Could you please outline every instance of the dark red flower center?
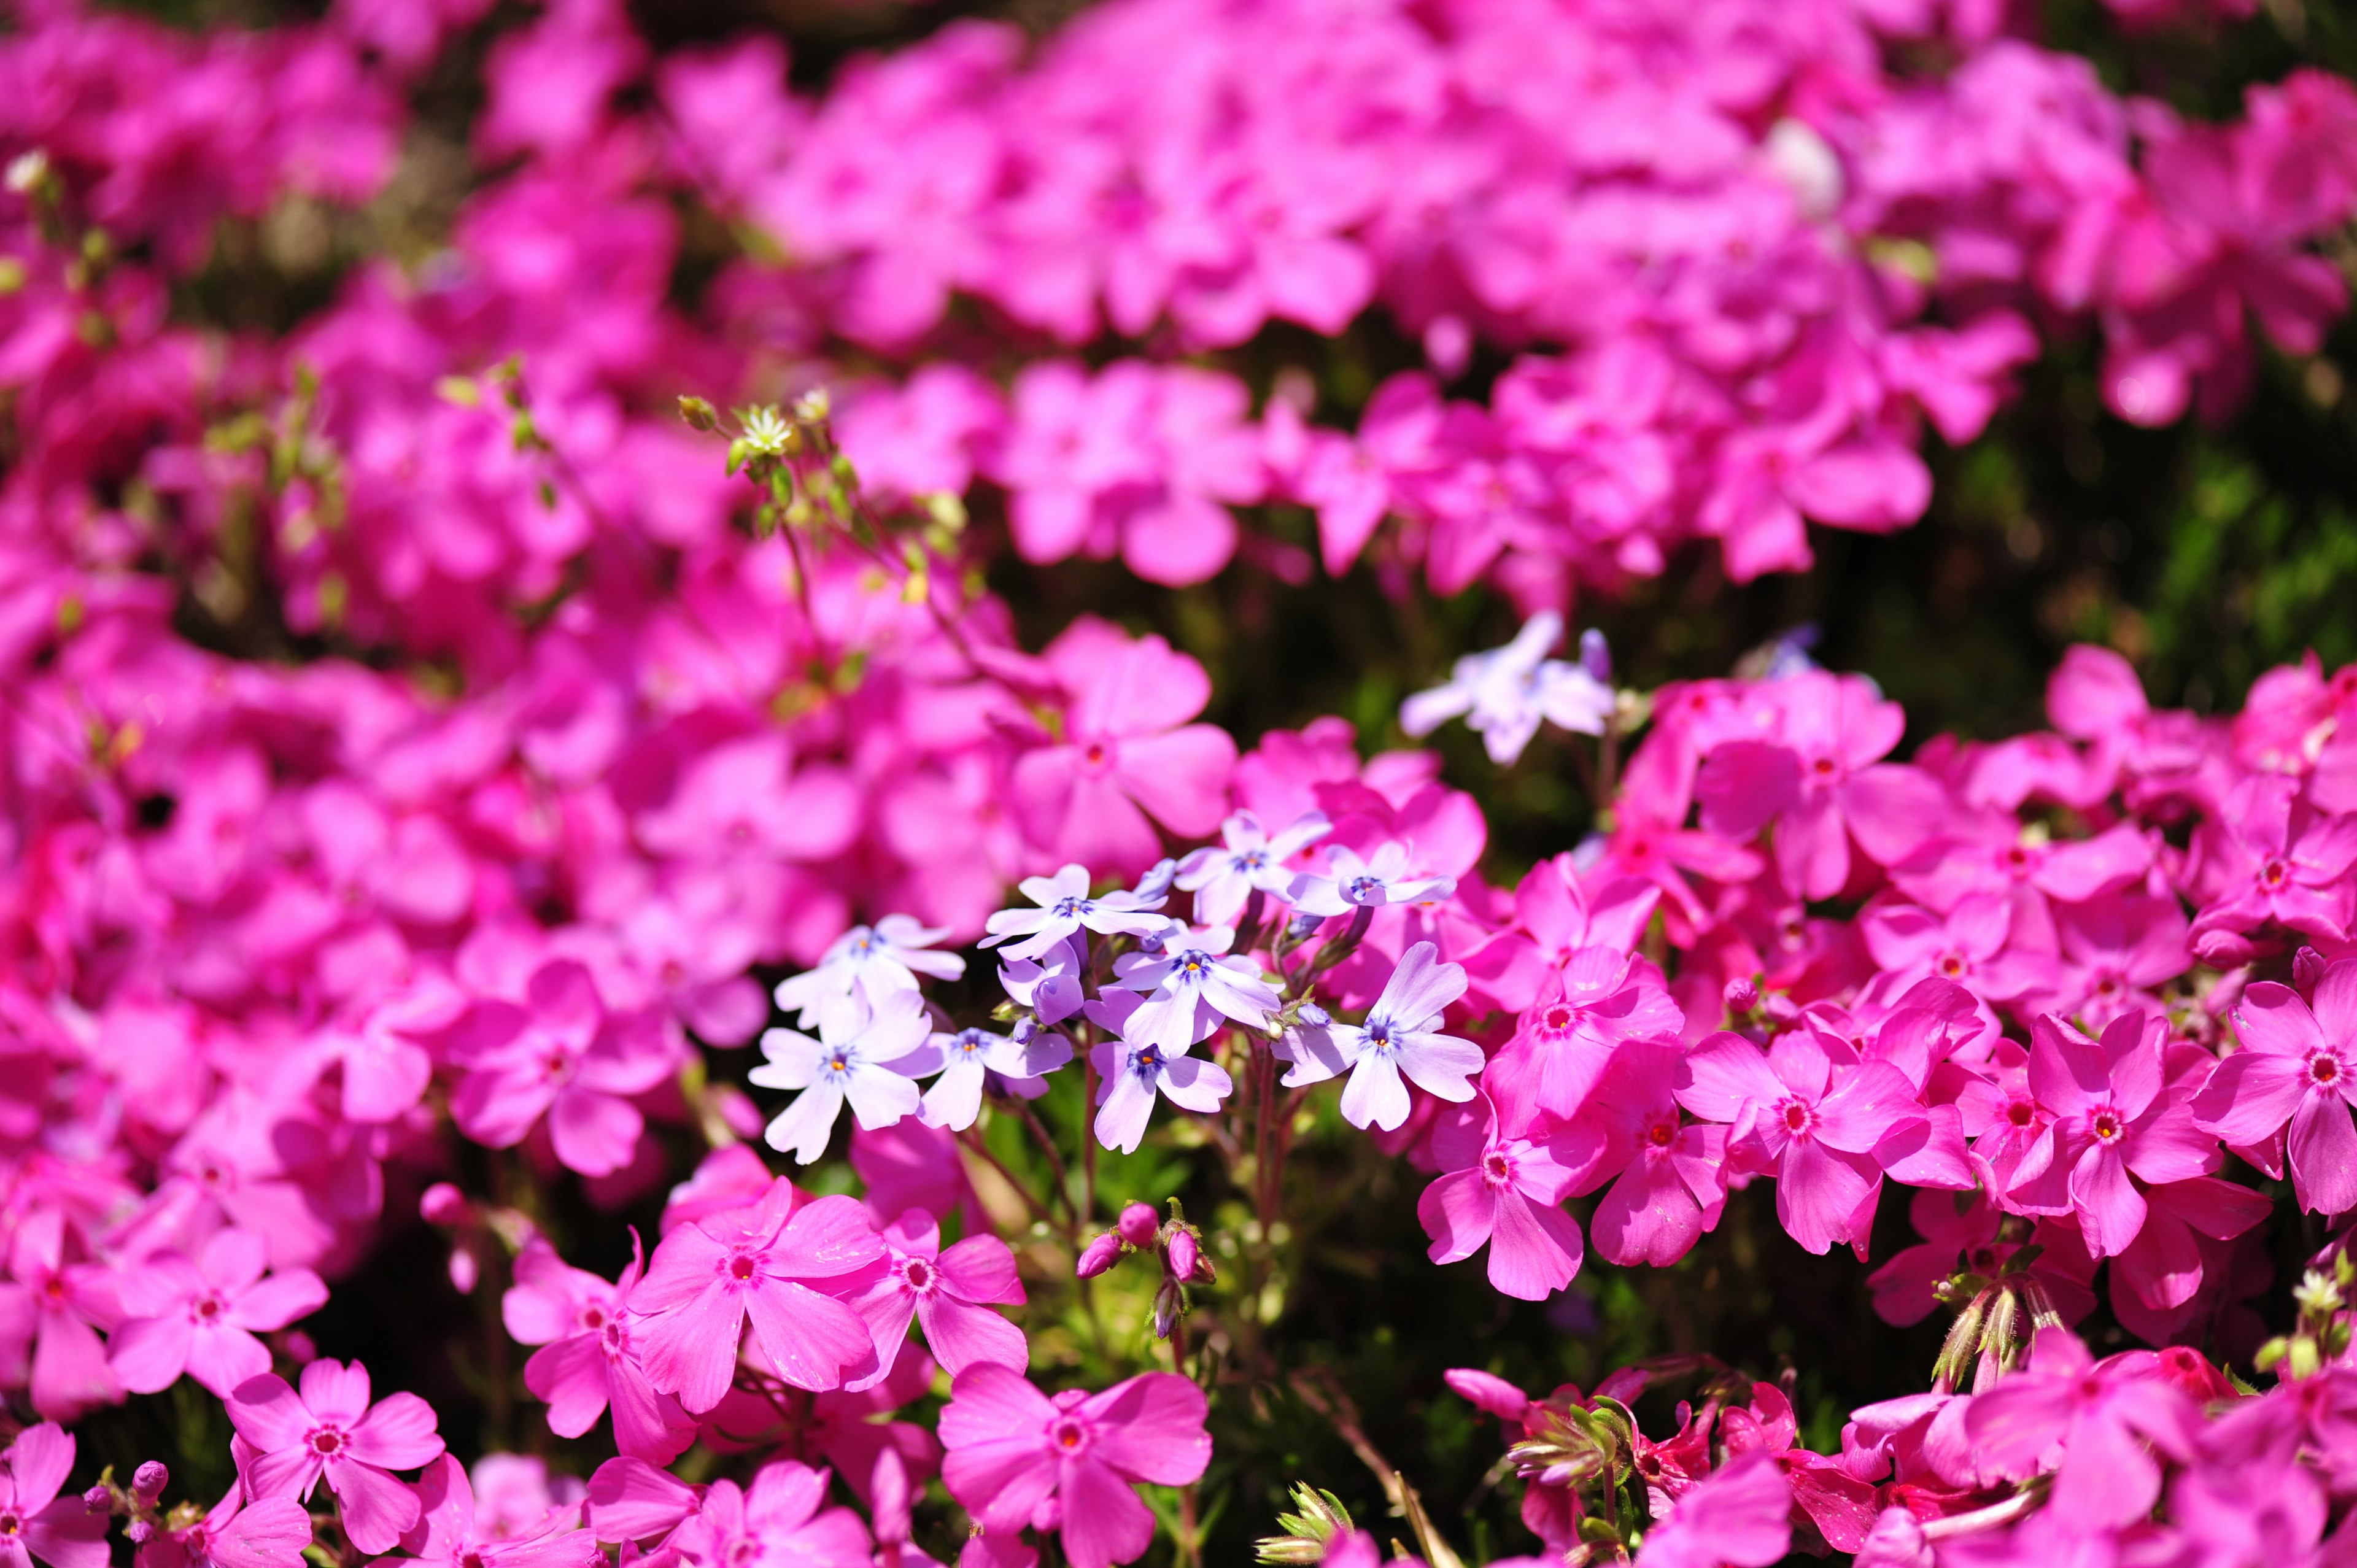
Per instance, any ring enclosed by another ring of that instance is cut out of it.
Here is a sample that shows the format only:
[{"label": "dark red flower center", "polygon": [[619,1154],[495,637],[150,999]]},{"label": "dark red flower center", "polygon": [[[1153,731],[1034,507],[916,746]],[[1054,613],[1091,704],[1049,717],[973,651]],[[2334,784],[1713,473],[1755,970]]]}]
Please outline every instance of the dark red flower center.
[{"label": "dark red flower center", "polygon": [[2125,1124],[2116,1112],[2106,1109],[2096,1112],[2093,1119],[2092,1129],[2096,1139],[2106,1144],[2118,1141],[2124,1135]]},{"label": "dark red flower center", "polygon": [[1077,1421],[1068,1419],[1057,1423],[1051,1429],[1051,1438],[1059,1448],[1068,1452],[1078,1451],[1085,1445],[1087,1439],[1087,1430]]},{"label": "dark red flower center", "polygon": [[2260,875],[2261,883],[2270,888],[2279,887],[2287,878],[2288,869],[2285,862],[2277,858],[2270,858],[2263,866]]},{"label": "dark red flower center", "polygon": [[333,1456],[341,1453],[346,1445],[346,1437],[337,1427],[324,1425],[311,1430],[307,1438],[307,1445],[313,1453],[323,1457]]},{"label": "dark red flower center", "polygon": [[905,1264],[904,1276],[911,1288],[920,1291],[930,1289],[934,1280],[932,1267],[922,1259],[910,1259]]},{"label": "dark red flower center", "polygon": [[751,1281],[757,1271],[757,1261],[750,1253],[739,1252],[732,1255],[727,1261],[726,1271],[730,1277],[739,1282]]},{"label": "dark red flower center", "polygon": [[1663,1120],[1655,1122],[1648,1133],[1648,1139],[1652,1145],[1658,1148],[1667,1148],[1676,1141],[1678,1129],[1675,1121]]}]

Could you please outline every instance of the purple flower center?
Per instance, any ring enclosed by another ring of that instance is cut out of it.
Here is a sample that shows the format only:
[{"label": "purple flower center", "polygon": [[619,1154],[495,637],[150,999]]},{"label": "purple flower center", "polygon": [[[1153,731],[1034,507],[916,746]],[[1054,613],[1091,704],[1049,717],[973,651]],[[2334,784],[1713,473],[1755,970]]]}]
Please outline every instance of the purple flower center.
[{"label": "purple flower center", "polygon": [[1343,890],[1346,897],[1354,904],[1367,904],[1374,901],[1385,887],[1383,879],[1370,875],[1362,874],[1350,879]]},{"label": "purple flower center", "polygon": [[1137,1076],[1150,1080],[1158,1076],[1163,1069],[1166,1058],[1158,1046],[1148,1045],[1138,1047],[1133,1054],[1131,1059],[1132,1069]]}]

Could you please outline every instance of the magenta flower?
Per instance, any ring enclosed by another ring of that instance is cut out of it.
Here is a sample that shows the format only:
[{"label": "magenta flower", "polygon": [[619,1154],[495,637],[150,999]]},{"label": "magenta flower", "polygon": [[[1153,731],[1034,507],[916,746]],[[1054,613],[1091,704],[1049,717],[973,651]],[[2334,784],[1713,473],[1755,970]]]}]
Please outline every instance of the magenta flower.
[{"label": "magenta flower", "polygon": [[828,1474],[788,1459],[764,1465],[747,1488],[725,1478],[706,1487],[690,1487],[654,1466],[628,1457],[607,1461],[591,1478],[587,1509],[591,1532],[599,1541],[619,1544],[661,1542],[687,1561],[709,1564],[774,1561],[802,1568],[873,1568],[867,1530],[850,1509],[826,1506]]},{"label": "magenta flower", "polygon": [[479,1002],[459,1029],[452,1052],[468,1071],[452,1100],[452,1115],[467,1136],[493,1148],[519,1144],[545,1118],[552,1146],[565,1166],[588,1176],[608,1176],[630,1164],[644,1127],[643,1115],[629,1098],[652,1089],[675,1070],[679,1054],[654,1013],[611,1014],[605,1009],[587,968],[570,959],[544,963],[531,977],[524,1006],[495,999]]},{"label": "magenta flower", "polygon": [[35,1561],[54,1568],[104,1568],[109,1560],[107,1515],[91,1512],[79,1496],[58,1497],[70,1472],[76,1450],[75,1439],[53,1423],[46,1422],[21,1431],[0,1459],[0,1568],[29,1568]]},{"label": "magenta flower", "polygon": [[328,1298],[326,1284],[309,1269],[289,1270],[265,1279],[268,1248],[264,1239],[251,1231],[228,1227],[213,1235],[194,1262],[177,1253],[158,1253],[127,1276],[122,1294],[126,1319],[116,1328],[110,1344],[110,1362],[128,1391],[145,1394],[167,1388],[186,1371],[214,1394],[226,1400],[241,1383],[270,1370],[271,1356],[253,1332],[277,1330],[319,1308]]},{"label": "magenta flower", "polygon": [[2357,1133],[2349,1107],[2357,1103],[2357,958],[2331,962],[2315,987],[2312,1005],[2289,987],[2267,981],[2249,986],[2233,1015],[2242,1048],[2222,1059],[2190,1105],[2195,1122],[2239,1148],[2258,1148],[2287,1131],[2286,1148],[2298,1201],[2307,1210],[2336,1215],[2357,1208]]},{"label": "magenta flower", "polygon": [[350,1366],[325,1359],[311,1362],[301,1373],[299,1391],[274,1374],[260,1375],[237,1388],[227,1406],[239,1443],[237,1456],[248,1498],[256,1501],[285,1497],[307,1501],[322,1480],[337,1498],[346,1534],[358,1550],[373,1554],[388,1552],[419,1519],[418,1497],[390,1472],[423,1466],[443,1452],[433,1410],[414,1393],[397,1392],[371,1405],[368,1373],[356,1360]]},{"label": "magenta flower", "polygon": [[694,1441],[694,1424],[673,1396],[652,1388],[644,1367],[631,1301],[643,1268],[633,1230],[634,1257],[614,1283],[563,1262],[544,1240],[536,1237],[515,1259],[514,1283],[501,1299],[502,1318],[510,1335],[521,1343],[543,1347],[524,1365],[525,1384],[534,1396],[548,1404],[548,1427],[560,1437],[580,1437],[611,1407],[617,1446],[626,1455],[667,1464]]},{"label": "magenta flower", "polygon": [[1775,857],[1786,887],[1805,899],[1825,898],[1837,893],[1850,881],[1852,839],[1879,865],[1895,865],[1941,826],[1948,808],[1945,793],[1932,777],[1914,768],[1880,762],[1900,739],[1905,716],[1897,704],[1881,700],[1863,679],[1812,671],[1761,689],[1773,696],[1781,726],[1772,738],[1730,741],[1710,750],[1696,783],[1705,829],[1742,839],[1773,820]]},{"label": "magenta flower", "polygon": [[2091,1256],[2122,1254],[2135,1240],[2146,1220],[2147,1202],[2130,1176],[2153,1184],[2172,1183],[2203,1176],[2218,1163],[2214,1140],[2195,1128],[2190,1112],[2176,1096],[2164,1096],[2166,1021],[2130,1014],[2115,1020],[2097,1045],[2048,1015],[2035,1024],[2028,1078],[2040,1106],[2053,1118],[2018,1164],[2005,1195],[2010,1204],[2028,1213],[2074,1213]]},{"label": "magenta flower", "polygon": [[1043,658],[1070,697],[1057,743],[1025,751],[1013,776],[1015,804],[1028,837],[1050,854],[1116,875],[1141,869],[1158,859],[1162,851],[1154,822],[1188,837],[1211,832],[1222,818],[1236,748],[1226,732],[1208,724],[1188,723],[1210,702],[1211,683],[1200,665],[1152,635],[1134,641],[1103,622],[1082,617],[1048,649]]},{"label": "magenta flower", "polygon": [[1927,1119],[1915,1087],[1887,1061],[1841,1067],[1811,1030],[1781,1035],[1768,1054],[1739,1036],[1722,1032],[1703,1042],[1687,1057],[1687,1080],[1676,1090],[1679,1102],[1699,1118],[1727,1123],[1730,1154],[1739,1145],[1776,1175],[1778,1217],[1790,1235],[1820,1255],[1840,1241],[1864,1251],[1884,1172],[1874,1153],[1887,1139],[1901,1142]]},{"label": "magenta flower", "polygon": [[2039,1333],[2027,1365],[1970,1401],[1964,1420],[1977,1465],[1992,1479],[2021,1480],[2040,1472],[2059,1441],[2061,1458],[2047,1511],[2057,1522],[2076,1533],[2124,1527],[2147,1514],[2159,1496],[2162,1473],[2152,1448],[2178,1461],[2189,1457],[2195,1411],[2186,1396],[2153,1372],[2157,1359],[2149,1352],[2126,1352],[2095,1363],[2081,1341],[2067,1329],[2050,1327]]},{"label": "magenta flower", "polygon": [[752,1208],[677,1228],[663,1239],[632,1296],[635,1328],[650,1382],[694,1413],[710,1410],[729,1389],[746,1320],[780,1378],[799,1388],[828,1391],[875,1371],[877,1353],[865,1324],[836,1294],[856,1295],[885,1266],[886,1250],[858,1202],[834,1195],[795,1206],[796,1191],[780,1180]]},{"label": "magenta flower", "polygon": [[31,1340],[29,1375],[20,1369],[15,1375],[27,1385],[35,1411],[49,1420],[72,1422],[97,1405],[119,1402],[124,1391],[96,1330],[112,1326],[120,1317],[120,1280],[115,1271],[100,1262],[67,1262],[67,1217],[59,1208],[38,1208],[18,1225],[8,1250],[9,1280],[0,1284],[0,1360],[24,1369],[24,1342]]},{"label": "magenta flower", "polygon": [[1011,1251],[1002,1240],[986,1233],[971,1235],[943,1250],[937,1220],[921,1208],[911,1208],[880,1233],[889,1259],[885,1273],[854,1304],[866,1319],[884,1368],[874,1380],[889,1372],[903,1346],[912,1316],[920,1323],[931,1352],[953,1377],[975,1363],[993,1362],[1023,1371],[1030,1352],[1022,1330],[991,1307],[990,1304],[1021,1305],[1026,1299]]},{"label": "magenta flower", "polygon": [[2228,795],[2217,818],[2203,823],[2196,837],[2200,885],[2210,896],[2193,921],[2192,934],[2198,951],[2209,952],[2202,940],[2213,933],[2251,933],[2271,921],[2336,943],[2346,938],[2357,900],[2348,875],[2357,858],[2357,818],[2323,815],[2299,797],[2298,782],[2276,775],[2248,778]]},{"label": "magenta flower", "polygon": [[1685,1121],[1676,1093],[1685,1055],[1683,1047],[1671,1040],[1626,1041],[1616,1048],[1588,1102],[1588,1114],[1609,1141],[1598,1172],[1620,1171],[1596,1209],[1589,1227],[1602,1256],[1628,1267],[1641,1262],[1663,1268],[1684,1255],[1703,1232],[1715,1228],[1726,1200],[1724,1165],[1727,1128]]},{"label": "magenta flower", "polygon": [[1094,1395],[1072,1390],[1049,1398],[1013,1369],[983,1362],[956,1379],[939,1426],[944,1448],[943,1479],[951,1493],[993,1536],[1011,1536],[1027,1526],[1051,1528],[1042,1519],[1059,1519],[1063,1550],[1073,1568],[1102,1568],[1135,1560],[1153,1541],[1154,1516],[1130,1487],[1139,1482],[1181,1487],[1200,1479],[1211,1455],[1211,1442],[1202,1427],[1209,1405],[1201,1391],[1189,1380],[1168,1373],[1142,1373]]},{"label": "magenta flower", "polygon": [[1525,1300],[1543,1300],[1568,1283],[1579,1269],[1585,1249],[1577,1223],[1557,1207],[1588,1172],[1600,1153],[1600,1140],[1567,1128],[1527,1138],[1507,1135],[1487,1095],[1434,1124],[1431,1149],[1444,1174],[1426,1187],[1418,1202],[1417,1215],[1432,1240],[1428,1255],[1437,1264],[1460,1261],[1489,1245],[1488,1279],[1500,1293]]},{"label": "magenta flower", "polygon": [[136,1568],[301,1568],[303,1550],[314,1542],[314,1523],[306,1505],[287,1497],[247,1502],[242,1484],[232,1489],[200,1520],[182,1528],[162,1530],[139,1548],[135,1560]]},{"label": "magenta flower", "polygon": [[1637,1561],[1641,1568],[1763,1568],[1781,1561],[1792,1547],[1791,1514],[1793,1487],[1770,1453],[1757,1449],[1731,1460],[1679,1498],[1669,1518],[1648,1533]]},{"label": "magenta flower", "polygon": [[421,1516],[401,1543],[418,1562],[455,1568],[593,1568],[605,1558],[594,1535],[579,1527],[576,1510],[555,1510],[526,1533],[511,1538],[501,1535],[494,1516],[479,1519],[477,1502],[466,1468],[454,1456],[445,1454],[425,1467],[414,1487]]}]

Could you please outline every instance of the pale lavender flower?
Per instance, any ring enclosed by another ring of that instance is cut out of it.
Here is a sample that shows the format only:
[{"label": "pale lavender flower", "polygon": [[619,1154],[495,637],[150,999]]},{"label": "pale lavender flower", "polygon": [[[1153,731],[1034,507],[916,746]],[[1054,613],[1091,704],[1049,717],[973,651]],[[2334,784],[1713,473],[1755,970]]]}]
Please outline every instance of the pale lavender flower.
[{"label": "pale lavender flower", "polygon": [[1299,852],[1331,831],[1331,824],[1321,812],[1308,811],[1272,836],[1254,813],[1243,809],[1228,817],[1222,826],[1222,844],[1195,849],[1178,865],[1177,886],[1196,894],[1195,915],[1205,925],[1232,926],[1254,891],[1283,898],[1295,875],[1286,865]]},{"label": "pale lavender flower", "polygon": [[1254,1028],[1265,1028],[1282,1000],[1250,958],[1228,955],[1235,932],[1220,925],[1194,929],[1180,926],[1166,933],[1160,952],[1127,954],[1116,961],[1113,987],[1138,993],[1145,998],[1127,1023],[1128,1036],[1181,1052],[1207,1036],[1222,1016]]},{"label": "pale lavender flower", "polygon": [[1084,929],[1105,934],[1141,935],[1158,930],[1167,921],[1153,912],[1163,901],[1158,897],[1148,900],[1133,892],[1116,890],[1094,898],[1090,894],[1091,875],[1084,866],[1069,863],[1050,877],[1028,877],[1019,884],[1020,891],[1039,908],[1005,909],[989,916],[982,946],[992,947],[1017,936],[1024,939],[1006,950],[1006,956],[1037,959]]},{"label": "pale lavender flower", "polygon": [[765,1136],[772,1148],[794,1152],[798,1164],[813,1164],[823,1152],[838,1113],[847,1101],[860,1126],[870,1131],[890,1126],[920,1108],[920,1095],[913,1080],[941,1069],[941,1058],[929,1043],[930,1023],[920,996],[913,990],[890,993],[873,1002],[858,992],[822,998],[817,1004],[818,1038],[779,1027],[765,1031],[759,1043],[767,1062],[748,1072],[748,1080],[760,1087],[802,1091],[797,1099],[770,1123]]},{"label": "pale lavender flower", "polygon": [[1303,1026],[1287,1032],[1286,1053],[1295,1063],[1283,1081],[1289,1088],[1323,1081],[1347,1069],[1351,1074],[1340,1101],[1343,1114],[1353,1125],[1392,1131],[1405,1122],[1412,1105],[1402,1075],[1436,1097],[1458,1103],[1471,1100],[1476,1092],[1469,1079],[1481,1071],[1487,1059],[1479,1045],[1436,1032],[1446,1008],[1468,990],[1467,972],[1458,964],[1438,961],[1435,944],[1418,941],[1406,950],[1361,1026],[1340,1025],[1305,1008]]},{"label": "pale lavender flower", "polygon": [[1409,877],[1409,852],[1406,845],[1392,840],[1378,846],[1371,857],[1363,859],[1347,846],[1334,845],[1328,850],[1329,871],[1325,875],[1308,872],[1294,876],[1288,887],[1290,900],[1300,913],[1324,918],[1345,914],[1360,909],[1446,898],[1455,890],[1453,876]]},{"label": "pale lavender flower", "polygon": [[1465,716],[1469,727],[1481,734],[1491,759],[1502,765],[1516,761],[1544,720],[1576,733],[1601,735],[1616,703],[1611,686],[1586,665],[1587,646],[1583,639],[1583,663],[1572,663],[1545,657],[1563,634],[1563,619],[1552,612],[1543,612],[1530,619],[1508,646],[1458,659],[1447,683],[1413,695],[1403,705],[1400,723],[1410,736],[1423,736],[1451,718]]},{"label": "pale lavender flower", "polygon": [[966,961],[958,954],[928,950],[949,933],[947,928],[931,928],[905,914],[891,914],[868,926],[854,926],[827,949],[816,969],[781,980],[774,992],[780,1008],[799,1013],[798,1025],[806,1029],[817,1022],[819,1003],[826,997],[846,994],[856,988],[873,1000],[895,992],[916,992],[919,973],[950,981],[963,976]]}]

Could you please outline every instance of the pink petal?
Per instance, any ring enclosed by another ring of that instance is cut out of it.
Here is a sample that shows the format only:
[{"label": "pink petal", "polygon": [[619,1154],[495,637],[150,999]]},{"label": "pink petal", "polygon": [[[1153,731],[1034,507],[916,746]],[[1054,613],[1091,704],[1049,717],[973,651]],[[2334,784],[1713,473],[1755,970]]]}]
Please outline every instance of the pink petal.
[{"label": "pink petal", "polygon": [[845,1305],[791,1282],[772,1279],[745,1295],[747,1314],[763,1350],[782,1380],[797,1387],[818,1391],[859,1380],[877,1367],[878,1352],[860,1317]]},{"label": "pink petal", "polygon": [[1210,725],[1190,725],[1165,735],[1122,740],[1115,772],[1130,797],[1171,832],[1189,837],[1211,833],[1227,811],[1227,785],[1237,757],[1234,743],[1226,732]]},{"label": "pink petal", "polygon": [[1428,1254],[1434,1262],[1452,1262],[1469,1257],[1490,1240],[1498,1203],[1495,1192],[1477,1170],[1461,1170],[1440,1176],[1426,1187],[1418,1201],[1417,1216],[1432,1240]]},{"label": "pink petal", "polygon": [[589,1527],[599,1541],[613,1544],[641,1541],[668,1532],[695,1510],[699,1498],[695,1489],[640,1458],[622,1457],[604,1462],[593,1475],[588,1485],[586,1512]]},{"label": "pink petal", "polygon": [[1097,1427],[1092,1453],[1130,1478],[1173,1486],[1190,1484],[1201,1477],[1211,1455],[1212,1443],[1203,1429],[1209,1404],[1201,1390],[1189,1380],[1168,1373],[1152,1372],[1135,1376],[1082,1402],[1079,1412]]},{"label": "pink petal", "polygon": [[916,1301],[927,1344],[936,1359],[953,1377],[976,1363],[994,1362],[1021,1372],[1028,1366],[1028,1343],[1022,1330],[998,1313],[941,1292]]},{"label": "pink petal", "polygon": [[1026,1299],[1011,1251],[995,1236],[978,1235],[964,1239],[942,1251],[938,1261],[943,1280],[955,1294],[967,1301],[1021,1305]]},{"label": "pink petal", "polygon": [[2336,1097],[2309,1093],[2291,1117],[2287,1139],[2287,1153],[2298,1201],[2309,1211],[2333,1216],[2357,1208],[2357,1127],[2352,1126],[2351,1109]]},{"label": "pink petal", "polygon": [[1135,1561],[1153,1542],[1154,1515],[1109,1466],[1087,1456],[1062,1463],[1060,1490],[1063,1512],[1060,1537],[1071,1568],[1110,1568],[1111,1564]]},{"label": "pink petal", "polygon": [[[195,1326],[184,1314],[164,1318],[135,1319],[120,1326],[112,1338],[108,1355],[114,1372],[130,1392],[153,1393],[171,1386],[187,1368]],[[266,1353],[260,1367],[248,1371],[249,1378],[270,1369]]]},{"label": "pink petal", "polygon": [[1541,1301],[1569,1283],[1580,1267],[1585,1249],[1578,1224],[1558,1208],[1534,1202],[1515,1191],[1503,1194],[1495,1204],[1495,1229],[1491,1240],[1488,1276],[1492,1287],[1505,1294],[1524,1300]]},{"label": "pink petal", "polygon": [[546,1417],[550,1430],[561,1437],[575,1438],[586,1434],[604,1412],[608,1402],[607,1359],[597,1338],[582,1334],[556,1341],[535,1352],[526,1362],[523,1380],[529,1391],[550,1407]]},{"label": "pink petal", "polygon": [[2298,1058],[2327,1045],[2325,1036],[2310,1008],[2292,988],[2270,981],[2249,985],[2233,1013],[2236,1033],[2245,1049]]},{"label": "pink petal", "polygon": [[9,1478],[13,1506],[23,1513],[36,1513],[45,1509],[57,1496],[70,1473],[77,1448],[76,1439],[54,1423],[45,1422],[21,1431],[4,1455]]},{"label": "pink petal", "polygon": [[345,1530],[354,1547],[365,1553],[381,1554],[391,1551],[419,1518],[419,1500],[410,1487],[382,1470],[359,1462],[347,1461],[330,1467],[328,1479],[337,1496]]},{"label": "pink petal", "polygon": [[347,1452],[361,1464],[389,1469],[411,1469],[425,1464],[443,1452],[444,1443],[436,1432],[436,1417],[432,1408],[416,1394],[401,1391],[374,1404],[362,1420],[350,1429]]}]

